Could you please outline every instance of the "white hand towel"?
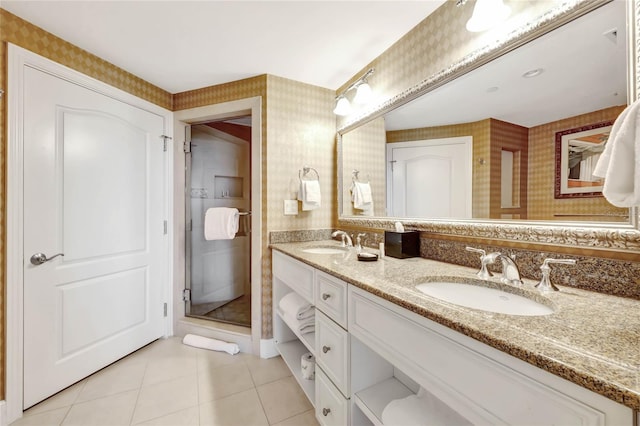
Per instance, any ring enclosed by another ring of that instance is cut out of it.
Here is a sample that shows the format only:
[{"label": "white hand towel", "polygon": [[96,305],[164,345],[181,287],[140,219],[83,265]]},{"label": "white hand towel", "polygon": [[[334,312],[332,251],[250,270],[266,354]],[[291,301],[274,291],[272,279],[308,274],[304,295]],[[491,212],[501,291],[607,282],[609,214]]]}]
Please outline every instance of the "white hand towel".
[{"label": "white hand towel", "polygon": [[301,296],[294,292],[291,292],[282,297],[279,303],[280,309],[286,314],[290,314],[300,320],[308,318],[314,315],[314,306]]},{"label": "white hand towel", "polygon": [[239,221],[239,214],[238,209],[221,207],[222,208],[211,208],[207,210],[205,214],[204,228],[205,240],[224,240],[233,239],[238,231]]},{"label": "white hand towel", "polygon": [[397,425],[410,426],[466,425],[471,425],[471,423],[451,408],[427,392],[421,389],[418,395],[411,395],[405,398],[394,400],[389,403],[384,409],[381,418],[383,424],[393,426]]},{"label": "white hand towel", "polygon": [[183,344],[190,346],[211,350],[216,351],[223,351],[228,353],[232,355],[239,353],[239,346],[234,343],[229,343],[219,340],[191,334],[187,334],[183,339]]},{"label": "white hand towel", "polygon": [[616,120],[612,128],[604,150],[593,172],[595,176],[604,177],[603,195],[613,205],[619,207],[631,207],[640,205],[640,101],[636,101],[625,109]]},{"label": "white hand towel", "polygon": [[300,187],[298,195],[298,200],[302,201],[302,210],[307,211],[319,208],[321,204],[321,194],[319,180],[300,180]]},{"label": "white hand towel", "polygon": [[367,209],[373,201],[371,187],[369,183],[353,182],[351,187],[353,204],[355,209]]},{"label": "white hand towel", "polygon": [[294,315],[290,313],[281,313],[284,319],[286,324],[294,331],[300,332],[302,334],[310,333],[315,331],[315,314],[311,317],[300,320],[296,319]]}]

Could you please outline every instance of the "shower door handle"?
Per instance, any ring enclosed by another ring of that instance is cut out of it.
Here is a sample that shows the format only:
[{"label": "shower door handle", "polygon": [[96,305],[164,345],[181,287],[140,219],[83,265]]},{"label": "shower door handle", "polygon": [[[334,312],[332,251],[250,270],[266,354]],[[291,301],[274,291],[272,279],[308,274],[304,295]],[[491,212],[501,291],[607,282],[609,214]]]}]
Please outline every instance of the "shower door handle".
[{"label": "shower door handle", "polygon": [[34,265],[38,266],[59,256],[65,256],[63,255],[65,254],[61,253],[56,254],[49,258],[44,254],[42,253],[37,253],[33,255],[32,255],[30,259],[30,262]]}]

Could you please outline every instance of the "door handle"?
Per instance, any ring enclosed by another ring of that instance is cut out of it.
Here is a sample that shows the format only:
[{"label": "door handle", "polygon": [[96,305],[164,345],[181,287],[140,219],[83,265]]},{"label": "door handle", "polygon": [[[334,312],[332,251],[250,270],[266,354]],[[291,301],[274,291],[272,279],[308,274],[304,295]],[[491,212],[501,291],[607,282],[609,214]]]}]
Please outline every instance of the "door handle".
[{"label": "door handle", "polygon": [[32,255],[30,259],[30,262],[34,265],[40,265],[55,258],[56,257],[61,256],[65,256],[63,255],[65,254],[61,253],[56,254],[49,258],[44,254],[42,253],[37,253],[33,255]]}]

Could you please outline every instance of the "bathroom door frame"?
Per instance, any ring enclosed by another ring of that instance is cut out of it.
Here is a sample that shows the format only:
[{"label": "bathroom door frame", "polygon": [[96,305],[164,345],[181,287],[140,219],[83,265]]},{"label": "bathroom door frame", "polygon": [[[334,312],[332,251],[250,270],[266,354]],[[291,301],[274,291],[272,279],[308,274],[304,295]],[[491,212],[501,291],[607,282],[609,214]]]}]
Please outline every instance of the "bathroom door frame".
[{"label": "bathroom door frame", "polygon": [[[23,409],[23,344],[24,340],[23,327],[24,301],[22,291],[24,285],[23,266],[23,169],[22,131],[24,96],[22,89],[23,70],[25,66],[30,66],[83,87],[128,104],[164,117],[166,134],[173,134],[172,112],[136,96],[8,42],[8,83],[7,118],[8,141],[7,146],[7,175],[12,177],[6,181],[7,192],[6,199],[7,212],[6,223],[7,240],[6,251],[6,317],[5,406],[0,408],[0,425],[4,420],[8,424],[22,417]],[[171,316],[172,295],[170,278],[173,274],[174,243],[173,236],[173,213],[170,207],[173,203],[173,167],[173,151],[168,147],[164,160],[164,178],[165,196],[164,215],[167,219],[167,235],[164,256],[166,264],[163,274],[168,278],[164,280],[163,297],[167,304],[168,309],[163,329],[164,337],[173,335]]]},{"label": "bathroom door frame", "polygon": [[[262,96],[248,98],[182,110],[174,112],[174,140],[175,144],[174,165],[174,215],[176,222],[174,239],[180,247],[185,248],[186,236],[185,204],[186,200],[185,177],[185,157],[183,147],[186,138],[185,128],[191,125],[244,115],[251,115],[251,225],[251,343],[251,352],[257,356],[266,357],[275,356],[275,349],[271,347],[270,340],[262,340],[262,235],[263,231],[262,216]],[[174,254],[174,322],[175,329],[190,327],[183,322],[194,319],[185,316],[185,304],[182,299],[182,293],[186,283],[186,268],[185,249],[181,253],[177,250]],[[231,338],[242,339],[241,334],[226,331],[227,327],[216,330],[216,323],[212,321],[208,328],[213,329]]]}]

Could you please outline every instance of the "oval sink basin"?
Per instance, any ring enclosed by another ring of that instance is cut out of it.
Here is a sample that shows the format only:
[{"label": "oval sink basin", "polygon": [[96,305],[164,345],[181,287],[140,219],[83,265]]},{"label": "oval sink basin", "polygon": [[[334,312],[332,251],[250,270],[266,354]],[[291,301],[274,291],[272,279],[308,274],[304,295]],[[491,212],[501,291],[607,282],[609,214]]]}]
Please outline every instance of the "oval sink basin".
[{"label": "oval sink basin", "polygon": [[531,299],[496,289],[475,285],[450,282],[430,282],[417,285],[416,288],[423,293],[429,296],[437,298],[447,302],[466,307],[492,312],[512,315],[533,316],[549,315],[553,313],[553,309],[543,304]]},{"label": "oval sink basin", "polygon": [[309,248],[306,248],[301,250],[302,252],[316,254],[343,254],[347,252],[347,250],[341,248],[329,247],[313,247]]}]

